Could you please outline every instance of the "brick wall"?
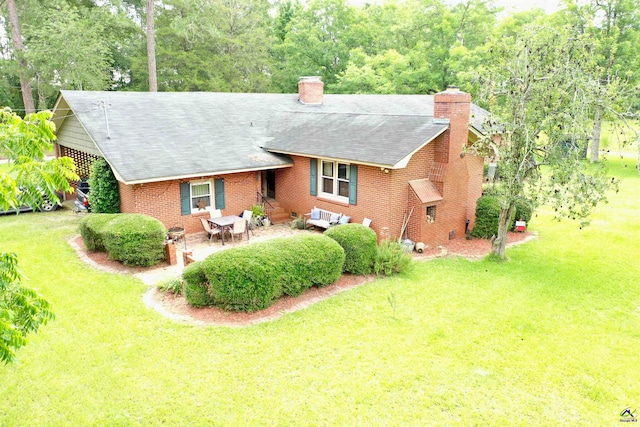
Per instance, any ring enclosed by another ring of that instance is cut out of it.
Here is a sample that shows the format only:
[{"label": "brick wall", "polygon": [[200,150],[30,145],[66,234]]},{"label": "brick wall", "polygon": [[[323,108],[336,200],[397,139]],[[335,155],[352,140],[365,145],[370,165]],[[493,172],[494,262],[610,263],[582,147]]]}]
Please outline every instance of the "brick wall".
[{"label": "brick wall", "polygon": [[[209,211],[186,215],[181,215],[180,183],[180,179],[162,182],[128,185],[120,183],[121,207],[121,212],[145,214],[157,218],[168,228],[174,226],[183,227],[189,233],[197,232],[202,230],[200,217],[209,218]],[[256,192],[260,190],[260,172],[249,172],[245,173],[200,177],[196,180],[211,180],[222,177],[225,181],[225,207],[222,211],[223,215],[238,215],[256,203]]]}]

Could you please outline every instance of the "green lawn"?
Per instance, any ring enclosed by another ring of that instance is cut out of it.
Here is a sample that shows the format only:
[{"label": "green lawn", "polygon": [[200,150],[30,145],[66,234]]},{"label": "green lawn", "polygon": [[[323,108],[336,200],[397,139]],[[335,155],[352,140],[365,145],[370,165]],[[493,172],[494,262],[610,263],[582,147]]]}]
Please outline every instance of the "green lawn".
[{"label": "green lawn", "polygon": [[[632,159],[612,161],[613,173],[624,178],[619,193],[611,196],[609,204],[599,207],[590,227],[581,230],[573,221],[554,222],[544,210],[529,223],[540,234],[537,240],[508,250],[509,263],[472,262],[461,259],[443,259],[419,264],[410,274],[367,284],[275,321],[246,328],[198,327],[176,323],[143,306],[144,284],[130,277],[96,272],[82,263],[65,240],[76,231],[77,218],[69,211],[46,214],[35,213],[0,218],[1,249],[18,252],[28,283],[53,303],[57,317],[20,351],[17,364],[0,367],[0,426],[256,425],[298,426],[495,425],[620,425],[620,412],[627,407],[640,408],[640,214],[640,183]],[[388,299],[393,293],[397,302],[395,318]]]}]

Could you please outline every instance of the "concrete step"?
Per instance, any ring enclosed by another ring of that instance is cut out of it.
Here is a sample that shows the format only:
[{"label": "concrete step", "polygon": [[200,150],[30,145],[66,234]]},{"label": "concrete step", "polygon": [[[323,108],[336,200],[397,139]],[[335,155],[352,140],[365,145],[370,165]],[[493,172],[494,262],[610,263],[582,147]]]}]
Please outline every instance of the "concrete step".
[{"label": "concrete step", "polygon": [[277,209],[279,210],[274,210],[270,212],[269,211],[269,216],[273,224],[278,224],[282,223],[287,222],[290,220],[290,215],[281,208]]}]

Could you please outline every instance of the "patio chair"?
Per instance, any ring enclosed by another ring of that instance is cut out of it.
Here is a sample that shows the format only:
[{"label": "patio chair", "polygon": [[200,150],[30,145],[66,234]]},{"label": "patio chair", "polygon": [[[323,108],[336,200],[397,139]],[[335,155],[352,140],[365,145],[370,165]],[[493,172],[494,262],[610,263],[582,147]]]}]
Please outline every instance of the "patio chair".
[{"label": "patio chair", "polygon": [[372,220],[368,218],[364,218],[362,224],[367,227],[369,227],[372,221]]},{"label": "patio chair", "polygon": [[253,228],[251,221],[253,213],[251,210],[244,210],[242,217],[245,221],[246,219],[247,224],[252,235],[254,235]]},{"label": "patio chair", "polygon": [[209,209],[210,214],[210,218],[217,218],[222,217],[222,213],[220,209]]},{"label": "patio chair", "polygon": [[220,236],[221,231],[219,228],[215,227],[215,228],[211,226],[211,225],[206,219],[202,218],[200,218],[200,220],[203,226],[204,230],[208,235],[209,241],[211,241],[214,235]]},{"label": "patio chair", "polygon": [[233,239],[235,236],[239,236],[241,240],[243,235],[246,231],[246,228],[247,224],[246,220],[242,219],[241,219],[234,222],[232,231],[231,231]]}]

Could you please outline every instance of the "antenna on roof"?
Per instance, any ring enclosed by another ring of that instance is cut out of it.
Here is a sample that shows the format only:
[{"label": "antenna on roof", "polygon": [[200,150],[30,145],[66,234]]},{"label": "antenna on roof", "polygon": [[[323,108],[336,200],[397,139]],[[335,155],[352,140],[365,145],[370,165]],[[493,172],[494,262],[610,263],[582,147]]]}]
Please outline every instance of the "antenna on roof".
[{"label": "antenna on roof", "polygon": [[108,117],[107,112],[106,104],[104,100],[102,100],[101,103],[104,113],[105,118],[105,122],[107,134],[107,139],[110,139],[110,134]]}]

